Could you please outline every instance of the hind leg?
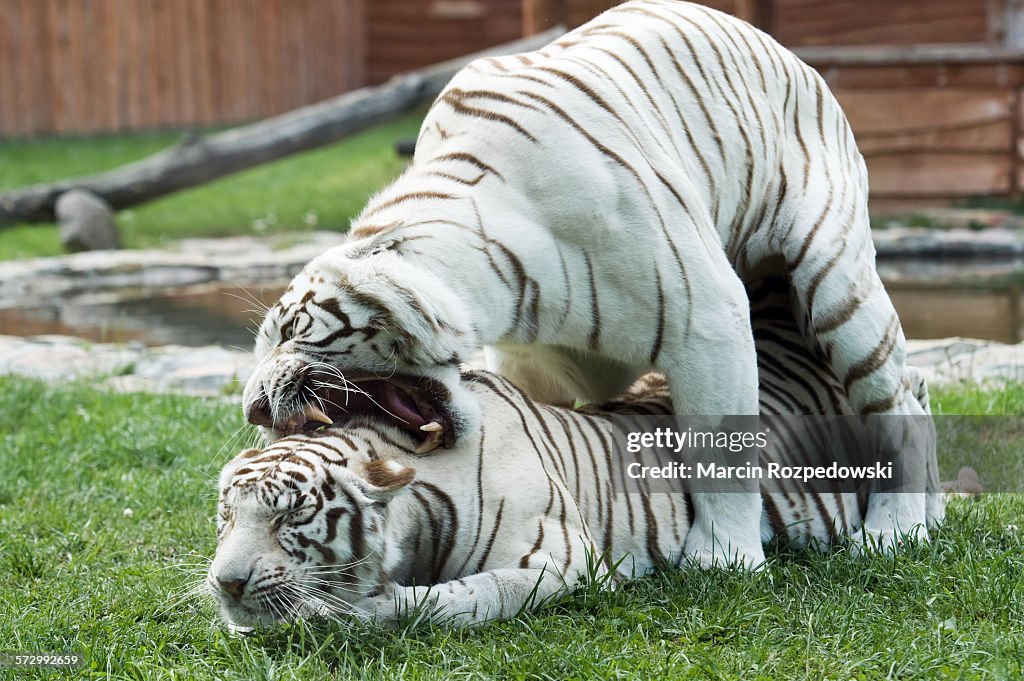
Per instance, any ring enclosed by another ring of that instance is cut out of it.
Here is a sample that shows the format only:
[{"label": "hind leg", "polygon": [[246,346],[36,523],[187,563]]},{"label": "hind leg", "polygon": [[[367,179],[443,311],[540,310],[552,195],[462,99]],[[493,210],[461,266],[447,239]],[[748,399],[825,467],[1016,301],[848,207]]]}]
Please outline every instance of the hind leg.
[{"label": "hind leg", "polygon": [[[885,551],[895,547],[905,535],[927,538],[924,477],[927,469],[926,454],[915,437],[913,420],[905,417],[924,413],[911,389],[905,361],[905,339],[896,313],[875,269],[866,202],[866,183],[848,179],[849,185],[828,193],[828,198],[839,198],[809,211],[812,221],[805,224],[797,220],[780,248],[788,265],[805,331],[821,348],[844,387],[853,411],[862,415],[877,414],[902,418],[886,420],[886,448],[881,458],[900,462],[909,476],[907,488],[915,491],[875,493],[871,496],[864,525],[865,541]],[[834,231],[823,226],[836,224]]]},{"label": "hind leg", "polygon": [[[946,498],[940,480],[938,467],[935,434],[931,431],[931,447],[924,453],[926,469],[926,516],[928,529],[934,529],[944,521]],[[918,368],[908,365],[907,370],[908,378],[911,391],[921,409],[922,416],[929,419],[931,415],[927,382]]]}]

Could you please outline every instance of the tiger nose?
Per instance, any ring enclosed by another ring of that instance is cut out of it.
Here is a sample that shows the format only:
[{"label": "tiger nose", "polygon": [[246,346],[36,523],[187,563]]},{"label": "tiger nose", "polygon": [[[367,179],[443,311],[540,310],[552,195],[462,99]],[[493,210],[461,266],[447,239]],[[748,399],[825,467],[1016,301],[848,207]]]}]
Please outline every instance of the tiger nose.
[{"label": "tiger nose", "polygon": [[245,587],[249,580],[248,574],[246,577],[233,579],[227,578],[217,577],[216,580],[221,590],[241,600]]},{"label": "tiger nose", "polygon": [[244,413],[247,421],[252,424],[269,427],[273,427],[274,423],[273,419],[270,414],[269,402],[264,395],[254,400],[244,406]]}]

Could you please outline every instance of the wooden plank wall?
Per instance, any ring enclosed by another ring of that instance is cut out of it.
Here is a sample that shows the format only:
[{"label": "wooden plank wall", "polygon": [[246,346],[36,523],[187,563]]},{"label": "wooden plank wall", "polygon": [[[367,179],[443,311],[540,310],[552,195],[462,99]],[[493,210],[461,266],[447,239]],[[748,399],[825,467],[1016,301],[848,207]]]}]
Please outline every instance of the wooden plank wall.
[{"label": "wooden plank wall", "polygon": [[565,6],[564,13],[566,17],[566,24],[570,26],[577,26],[584,23],[590,19],[620,2],[616,0],[563,0]]},{"label": "wooden plank wall", "polygon": [[[617,0],[0,0],[0,137],[56,133],[81,133],[239,122],[264,117],[386,79],[397,73],[504,42],[560,21],[575,26],[615,4]],[[1024,186],[1024,56],[976,59],[978,48],[1024,48],[1024,20],[1018,20],[1020,0],[703,0],[704,4],[748,18],[803,55],[824,75],[846,110],[868,164],[874,197],[900,201],[984,194],[1019,194]],[[936,42],[953,46],[933,62],[895,58],[843,60],[837,56],[886,44],[886,53]],[[956,45],[975,50],[975,59],[957,60]]]},{"label": "wooden plank wall", "polygon": [[876,84],[866,88],[836,88],[835,93],[847,114],[868,168],[872,192],[875,197],[890,199],[918,199],[978,195],[1004,195],[1014,193],[1020,188],[1015,176],[1019,161],[1016,150],[1018,91],[993,81],[975,86],[930,86],[883,88]]},{"label": "wooden plank wall", "polygon": [[[770,25],[764,27],[820,71],[845,110],[867,164],[872,191],[873,208],[897,210],[963,196],[1018,194],[1021,156],[1018,150],[1020,98],[1024,75],[1024,59],[1002,57],[1005,3],[996,1],[924,0],[893,2],[889,0],[774,0]],[[912,47],[919,56],[922,45],[936,45],[925,60],[899,47]],[[992,58],[982,56],[989,49]]]},{"label": "wooden plank wall", "polygon": [[773,0],[773,23],[766,28],[781,42],[790,47],[818,45],[903,45],[937,43],[966,43],[983,42],[989,38],[988,3],[984,0]]},{"label": "wooden plank wall", "polygon": [[522,36],[522,0],[367,0],[368,79],[369,83],[379,83],[400,72],[417,68],[514,40]]},{"label": "wooden plank wall", "polygon": [[0,0],[0,136],[95,132],[237,122],[269,116],[361,86],[365,81],[364,0]]}]

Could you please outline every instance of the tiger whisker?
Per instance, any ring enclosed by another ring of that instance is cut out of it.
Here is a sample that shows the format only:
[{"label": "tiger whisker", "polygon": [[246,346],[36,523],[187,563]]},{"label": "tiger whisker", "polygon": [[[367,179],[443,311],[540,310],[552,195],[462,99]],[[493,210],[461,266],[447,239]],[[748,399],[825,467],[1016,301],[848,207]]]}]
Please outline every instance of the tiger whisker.
[{"label": "tiger whisker", "polygon": [[214,455],[211,459],[211,465],[218,467],[222,466],[225,461],[221,459],[223,454],[229,458],[236,449],[233,443],[244,437],[250,430],[248,424],[243,424],[236,429],[228,439]]},{"label": "tiger whisker", "polygon": [[[319,589],[321,585],[337,590],[363,595],[365,593],[365,589],[354,588],[334,581],[307,577],[303,579],[303,584],[310,587]],[[363,586],[370,586],[370,583],[367,583]]]},{"label": "tiger whisker", "polygon": [[287,619],[283,615],[277,604],[272,598],[273,594],[271,593],[264,593],[259,596],[257,600],[261,607],[261,609],[269,611],[273,618],[279,620],[283,620]]},{"label": "tiger whisker", "polygon": [[[316,615],[330,618],[334,618],[336,611],[343,611],[347,609],[347,605],[343,602],[332,602],[327,600],[324,596],[306,592],[293,586],[289,585],[288,591],[293,599],[300,602],[302,606],[310,610]],[[297,605],[294,610],[297,617],[301,614],[301,610]]]},{"label": "tiger whisker", "polygon": [[155,615],[161,617],[168,614],[182,604],[190,600],[202,597],[206,592],[206,578],[200,578],[186,585],[181,589],[172,592],[166,604],[155,611]]},{"label": "tiger whisker", "polygon": [[369,561],[369,557],[349,564],[336,566],[306,566],[293,568],[293,572],[304,574],[340,574],[349,571],[353,568],[357,567]]},{"label": "tiger whisker", "polygon": [[[393,418],[407,424],[407,421],[398,416],[383,406],[366,391],[362,389],[348,387],[317,380],[318,387],[325,387],[337,390],[343,391],[346,396],[345,404],[341,405],[333,401],[317,397],[321,400],[320,405],[323,409],[324,403],[329,404],[347,413],[348,399],[349,392],[351,392],[365,396],[370,402],[380,410]],[[350,383],[349,385],[355,385]]]},{"label": "tiger whisker", "polygon": [[244,310],[248,312],[252,312],[264,315],[270,310],[270,306],[259,299],[250,291],[244,287],[235,285],[244,295],[242,295],[228,291],[222,292],[226,295],[241,301],[255,305],[257,309],[253,310]]},{"label": "tiger whisker", "polygon": [[291,587],[299,597],[316,601],[323,605],[326,610],[328,615],[341,614],[353,614],[357,613],[368,614],[366,610],[333,594],[322,590],[301,585],[291,585]]},{"label": "tiger whisker", "polygon": [[393,377],[398,371],[398,364],[397,353],[394,347],[391,348],[391,353],[388,358],[384,360],[386,364],[393,361],[393,366],[390,374],[386,376],[381,376],[378,374],[374,374],[379,377],[387,380]]}]

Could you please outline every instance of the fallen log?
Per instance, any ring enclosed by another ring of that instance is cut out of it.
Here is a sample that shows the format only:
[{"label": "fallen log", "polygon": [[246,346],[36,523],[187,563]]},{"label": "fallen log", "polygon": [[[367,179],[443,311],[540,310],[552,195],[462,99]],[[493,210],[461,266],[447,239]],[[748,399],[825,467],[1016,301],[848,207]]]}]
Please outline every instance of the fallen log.
[{"label": "fallen log", "polygon": [[0,195],[0,228],[20,223],[52,222],[55,218],[55,206],[59,196],[72,189],[83,189],[104,199],[115,209],[122,209],[295,153],[326,145],[409,111],[436,96],[459,69],[475,58],[515,53],[539,48],[561,35],[565,29],[556,28],[487,50],[398,76],[380,86],[363,88],[276,116],[206,137],[189,135],[177,145],[143,159],[106,172],[24,187]]}]

